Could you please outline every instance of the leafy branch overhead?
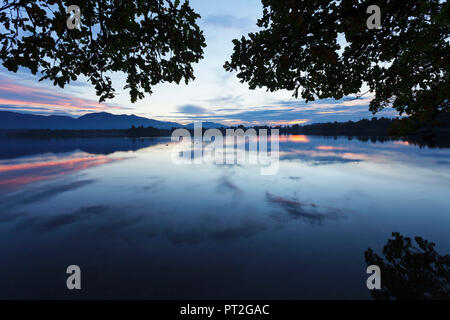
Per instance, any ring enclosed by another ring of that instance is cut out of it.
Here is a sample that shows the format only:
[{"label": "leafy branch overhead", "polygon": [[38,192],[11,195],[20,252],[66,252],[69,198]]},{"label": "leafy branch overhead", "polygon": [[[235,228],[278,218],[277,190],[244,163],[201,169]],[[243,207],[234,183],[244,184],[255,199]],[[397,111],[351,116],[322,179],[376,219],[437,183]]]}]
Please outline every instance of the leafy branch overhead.
[{"label": "leafy branch overhead", "polygon": [[[152,94],[152,87],[158,83],[171,82],[180,83],[183,79],[186,84],[191,80],[195,79],[192,65],[203,58],[203,49],[206,45],[204,36],[196,22],[200,16],[191,8],[188,1],[182,3],[178,0],[72,0],[68,1],[56,0],[4,0],[0,7],[0,58],[4,66],[9,70],[15,72],[21,67],[28,69],[34,74],[42,74],[40,80],[49,79],[62,88],[82,75],[94,86],[101,102],[113,98],[115,93],[110,76],[112,72],[122,72],[126,74],[126,82],[125,89],[129,89],[132,102],[142,99],[145,93]],[[65,10],[71,5],[78,5],[81,10],[81,28],[70,30],[65,26],[69,16]]]},{"label": "leafy branch overhead", "polygon": [[420,237],[415,237],[415,241],[419,247],[415,247],[411,239],[394,232],[393,235],[394,239],[389,239],[383,250],[384,259],[376,254],[370,247],[365,253],[365,259],[368,265],[376,265],[380,267],[381,271],[382,290],[372,290],[372,295],[376,300],[387,299],[448,299],[450,295],[450,255],[439,255],[435,250],[435,244]]},{"label": "leafy branch overhead", "polygon": [[[340,1],[320,0],[262,0],[264,9],[262,18],[256,23],[260,30],[234,41],[234,53],[224,66],[227,71],[237,71],[237,77],[248,83],[250,88],[264,87],[271,91],[285,89],[309,101],[319,98],[333,98],[338,99],[350,94],[358,94],[365,83],[376,96],[370,103],[370,111],[375,113],[390,105],[401,114],[432,118],[441,112],[450,110],[449,100],[450,16],[450,6],[447,1],[431,0],[377,0],[373,1],[351,0]],[[371,16],[365,12],[370,5],[378,5],[381,9],[381,30],[368,30],[366,21]]]}]

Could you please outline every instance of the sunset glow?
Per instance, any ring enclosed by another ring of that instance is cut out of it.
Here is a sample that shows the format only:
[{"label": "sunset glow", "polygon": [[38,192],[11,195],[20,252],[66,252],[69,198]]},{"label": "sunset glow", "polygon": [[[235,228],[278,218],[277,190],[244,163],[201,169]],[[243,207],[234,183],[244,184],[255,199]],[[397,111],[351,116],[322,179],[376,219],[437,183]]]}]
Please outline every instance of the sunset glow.
[{"label": "sunset glow", "polygon": [[297,124],[299,125],[304,124],[310,121],[309,119],[298,119],[300,120],[285,121],[281,121],[271,122],[270,124],[274,126],[287,125],[293,125]]},{"label": "sunset glow", "polygon": [[344,150],[347,148],[341,147],[327,146],[324,145],[316,147],[316,149],[321,150]]},{"label": "sunset glow", "polygon": [[306,135],[292,135],[288,137],[288,139],[290,142],[305,143],[309,143],[310,141]]},{"label": "sunset glow", "polygon": [[106,164],[123,159],[124,158],[112,158],[102,155],[96,156],[85,156],[58,160],[45,158],[34,161],[31,159],[26,163],[0,164],[0,187],[8,189],[16,189],[24,185],[35,182],[53,179],[69,174],[97,166]]}]

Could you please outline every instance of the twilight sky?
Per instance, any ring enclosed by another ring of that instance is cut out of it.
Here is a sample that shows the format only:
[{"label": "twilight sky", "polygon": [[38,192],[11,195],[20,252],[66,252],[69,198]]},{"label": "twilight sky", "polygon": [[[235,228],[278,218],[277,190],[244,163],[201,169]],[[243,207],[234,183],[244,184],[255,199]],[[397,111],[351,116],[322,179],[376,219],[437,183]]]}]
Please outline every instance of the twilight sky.
[{"label": "twilight sky", "polygon": [[[204,59],[194,66],[196,80],[187,84],[161,84],[153,87],[153,94],[133,104],[130,102],[129,93],[122,89],[125,84],[123,73],[112,74],[113,84],[117,94],[115,98],[100,104],[92,86],[82,78],[62,89],[54,86],[49,82],[38,82],[37,78],[24,69],[16,73],[9,72],[0,66],[0,110],[4,110],[40,114],[56,114],[78,116],[86,113],[104,111],[116,114],[134,114],[154,119],[187,123],[196,120],[220,122],[226,124],[286,124],[357,120],[374,116],[368,110],[368,105],[372,97],[368,95],[356,100],[350,97],[337,101],[330,99],[317,100],[307,104],[301,99],[293,99],[291,92],[283,91],[271,93],[263,89],[249,90],[247,84],[241,84],[233,73],[226,72],[222,66],[231,56],[233,45],[231,41],[257,29],[256,20],[262,16],[261,0],[231,0],[225,1],[191,0],[190,5],[202,16],[199,23],[205,34],[207,46],[205,50]],[[392,109],[378,114],[375,116],[396,116]]]}]

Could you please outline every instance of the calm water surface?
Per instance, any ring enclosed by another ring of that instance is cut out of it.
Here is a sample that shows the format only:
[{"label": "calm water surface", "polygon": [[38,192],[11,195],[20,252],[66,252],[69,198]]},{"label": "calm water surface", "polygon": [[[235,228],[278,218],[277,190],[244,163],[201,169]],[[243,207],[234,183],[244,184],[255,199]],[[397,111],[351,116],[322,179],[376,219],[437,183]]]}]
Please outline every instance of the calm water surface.
[{"label": "calm water surface", "polygon": [[[272,176],[261,176],[258,165],[176,165],[171,162],[172,144],[166,138],[133,140],[125,139],[22,140],[0,140],[0,298],[244,298],[248,299],[353,298],[369,298],[364,251],[371,247],[379,254],[393,231],[410,237],[421,236],[436,243],[436,250],[441,254],[450,253],[450,149],[419,148],[404,142],[377,142],[306,136],[281,137],[279,173]],[[75,292],[66,289],[66,268],[74,263],[82,269],[82,290]]]}]

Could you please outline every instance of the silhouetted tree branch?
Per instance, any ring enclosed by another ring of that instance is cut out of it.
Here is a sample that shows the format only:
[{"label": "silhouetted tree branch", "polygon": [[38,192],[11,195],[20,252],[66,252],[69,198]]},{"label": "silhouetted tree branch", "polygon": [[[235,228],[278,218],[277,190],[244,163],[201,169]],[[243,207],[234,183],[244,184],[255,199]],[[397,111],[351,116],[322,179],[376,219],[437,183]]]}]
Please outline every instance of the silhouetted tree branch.
[{"label": "silhouetted tree branch", "polygon": [[393,233],[394,239],[389,239],[383,250],[384,259],[376,254],[369,248],[365,253],[365,260],[368,265],[378,265],[381,270],[381,276],[382,290],[371,290],[372,296],[376,299],[450,299],[450,255],[441,256],[434,250],[435,244],[423,239],[420,237],[415,237],[415,241],[419,247],[414,247],[410,238],[401,236],[399,233]]},{"label": "silhouetted tree branch", "polygon": [[[43,75],[39,80],[50,79],[56,85],[63,87],[83,74],[93,84],[101,101],[114,97],[114,90],[110,76],[111,72],[122,72],[127,75],[125,88],[130,90],[131,102],[144,98],[144,93],[152,93],[152,87],[158,83],[167,82],[180,83],[184,78],[185,84],[194,79],[192,64],[203,58],[203,49],[206,45],[204,36],[195,21],[200,17],[190,6],[188,0],[182,3],[178,0],[130,0],[126,1],[106,0],[23,0],[19,1],[3,0],[4,5],[0,9],[0,60],[9,71],[17,72],[20,67],[28,69],[34,74],[39,73]],[[70,5],[78,5],[81,10],[81,29],[68,30],[66,23],[69,16],[65,9]]]},{"label": "silhouetted tree branch", "polygon": [[[419,123],[430,123],[441,111],[450,112],[449,96],[450,92],[449,64],[450,5],[447,1],[431,0],[376,0],[372,1],[352,0],[341,1],[319,0],[262,0],[264,9],[262,18],[256,22],[260,30],[240,39],[233,40],[234,50],[230,60],[223,67],[228,71],[237,71],[237,77],[243,82],[247,82],[251,90],[263,86],[269,91],[288,90],[296,97],[300,96],[308,101],[330,97],[338,99],[351,94],[358,94],[365,83],[375,95],[368,109],[374,113],[391,106],[400,114],[413,115]],[[369,30],[365,24],[369,15],[365,12],[369,5],[378,5],[381,9],[381,29]],[[404,130],[415,128],[406,126]]]}]

